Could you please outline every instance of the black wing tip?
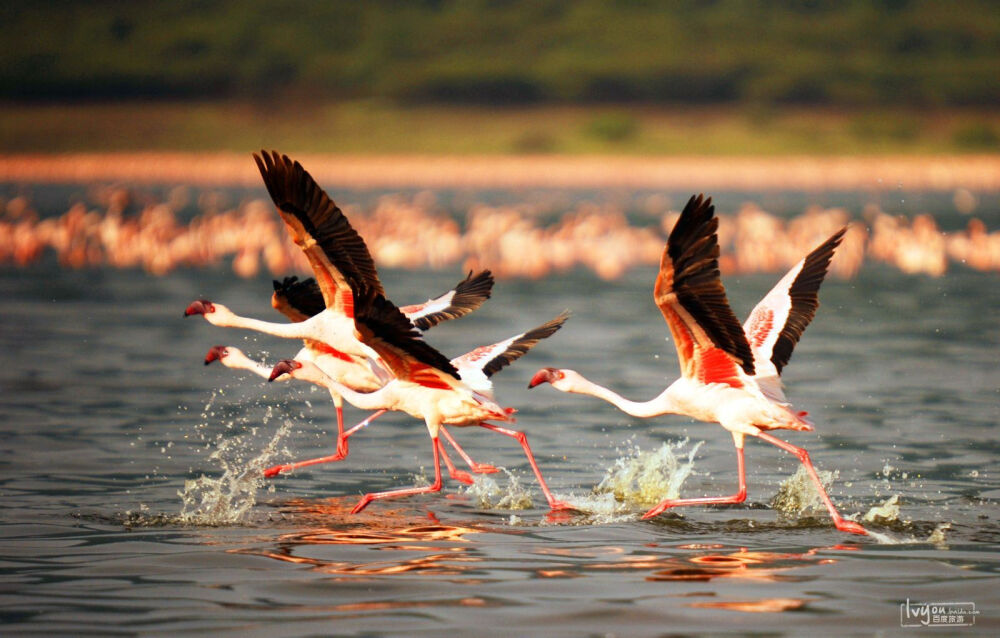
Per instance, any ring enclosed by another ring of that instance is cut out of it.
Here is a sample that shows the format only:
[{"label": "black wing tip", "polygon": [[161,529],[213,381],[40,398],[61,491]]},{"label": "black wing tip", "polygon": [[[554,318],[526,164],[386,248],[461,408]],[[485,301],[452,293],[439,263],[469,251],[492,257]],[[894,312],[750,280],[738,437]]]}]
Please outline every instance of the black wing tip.
[{"label": "black wing tip", "polygon": [[459,283],[455,288],[455,298],[480,298],[484,301],[490,298],[495,281],[493,273],[488,269],[476,273],[470,270],[466,278]]},{"label": "black wing tip", "polygon": [[488,269],[474,275],[471,270],[467,277],[455,287],[451,305],[462,309],[467,313],[478,309],[484,302],[490,298],[495,281],[492,274]]},{"label": "black wing tip", "polygon": [[703,193],[691,196],[682,211],[680,216],[677,221],[671,234],[671,240],[675,232],[683,234],[695,231],[705,223],[713,219],[715,214],[715,207],[710,196],[706,198]]},{"label": "black wing tip", "polygon": [[492,289],[495,282],[491,271],[485,270],[478,273],[471,272],[449,292],[453,293],[447,308],[440,311],[431,313],[418,318],[412,322],[419,330],[425,331],[445,321],[462,317],[478,309],[487,300],[491,297]]},{"label": "black wing tip", "polygon": [[535,342],[550,337],[562,327],[571,316],[571,311],[567,309],[549,321],[525,333],[521,340],[530,340]]},{"label": "black wing tip", "polygon": [[771,361],[779,375],[790,360],[795,347],[806,329],[814,318],[820,304],[818,296],[819,290],[828,273],[835,252],[845,237],[848,227],[844,226],[808,254],[804,260],[802,269],[793,282],[788,292],[792,303],[788,318],[773,347]]},{"label": "black wing tip", "polygon": [[565,310],[554,318],[524,333],[515,339],[504,351],[486,364],[483,368],[483,373],[489,378],[505,367],[523,356],[543,339],[550,337],[562,327],[572,314],[569,310]]}]

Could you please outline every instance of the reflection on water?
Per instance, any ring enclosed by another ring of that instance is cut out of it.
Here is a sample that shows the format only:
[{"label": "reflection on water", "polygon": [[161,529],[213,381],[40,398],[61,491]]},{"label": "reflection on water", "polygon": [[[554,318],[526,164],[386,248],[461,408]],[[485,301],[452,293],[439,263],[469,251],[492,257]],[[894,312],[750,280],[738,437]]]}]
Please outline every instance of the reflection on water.
[{"label": "reflection on water", "polygon": [[746,601],[693,602],[687,605],[691,607],[719,609],[757,613],[770,612],[768,613],[799,610],[812,599],[780,598],[767,598],[758,600]]},{"label": "reflection on water", "polygon": [[[531,544],[531,571],[541,579],[574,579],[612,572],[635,572],[648,582],[686,581],[707,582],[721,578],[766,582],[800,582],[820,577],[814,572],[805,575],[794,572],[805,567],[828,566],[838,562],[829,552],[857,550],[857,545],[838,545],[786,552],[752,551],[745,547],[690,543],[671,545],[648,544],[645,551],[619,544],[590,545],[582,547],[535,542],[520,528],[486,526],[481,522],[443,523],[430,511],[423,518],[408,511],[391,510],[359,517],[348,516],[353,503],[348,497],[318,501],[296,500],[281,504],[281,510],[306,527],[282,534],[258,547],[234,549],[230,551],[305,566],[321,573],[353,578],[378,576],[413,575],[446,577],[453,582],[476,584],[495,581],[495,570],[504,568],[487,558],[478,538],[481,534],[508,535]],[[746,611],[779,611],[796,609],[806,601],[791,604],[789,599],[770,599],[727,603],[715,602],[706,605]],[[437,601],[429,604],[487,604],[481,598],[464,598],[445,602]],[[402,606],[420,606],[426,602],[392,604]],[[385,602],[364,609],[384,608]]]},{"label": "reflection on water", "polygon": [[[441,576],[460,576],[470,570],[469,564],[481,561],[473,552],[465,536],[485,532],[481,527],[442,524],[431,511],[423,519],[395,510],[383,510],[358,516],[349,514],[355,502],[353,498],[326,499],[318,502],[295,500],[282,504],[281,509],[285,515],[291,515],[298,524],[315,523],[319,525],[279,535],[271,548],[236,549],[235,553],[250,554],[311,567],[324,573],[348,576],[365,576],[413,573]],[[315,550],[326,546],[361,546],[373,551],[404,552],[397,561],[380,555],[378,560],[362,561],[340,559],[341,554],[334,552],[335,559],[318,556]],[[330,525],[337,520],[342,526]],[[421,554],[412,557],[413,551]]]}]

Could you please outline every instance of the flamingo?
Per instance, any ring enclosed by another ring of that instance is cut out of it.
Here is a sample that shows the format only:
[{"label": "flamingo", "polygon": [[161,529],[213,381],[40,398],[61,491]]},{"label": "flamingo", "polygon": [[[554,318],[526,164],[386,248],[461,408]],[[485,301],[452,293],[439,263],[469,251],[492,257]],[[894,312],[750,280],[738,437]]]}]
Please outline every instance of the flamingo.
[{"label": "flamingo", "polygon": [[355,292],[360,292],[359,299],[370,299],[369,290],[378,295],[384,294],[374,263],[365,243],[342,212],[298,162],[276,152],[261,151],[261,155],[254,154],[254,158],[269,193],[294,242],[302,249],[314,273],[323,301],[323,309],[313,316],[286,324],[273,323],[237,315],[224,305],[203,299],[192,302],[185,311],[185,316],[200,314],[212,325],[249,329],[284,338],[307,339],[324,344],[335,354],[378,360],[378,355],[360,340],[355,322]]},{"label": "flamingo", "polygon": [[435,473],[434,483],[430,486],[406,488],[365,494],[351,512],[360,512],[374,500],[440,491],[442,487],[440,455],[449,463],[438,436],[445,425],[482,427],[516,439],[522,447],[551,509],[572,509],[569,505],[553,497],[538,467],[524,433],[495,425],[486,421],[513,422],[512,411],[497,404],[493,396],[491,376],[523,355],[539,341],[554,334],[568,318],[567,312],[536,328],[491,345],[481,347],[450,361],[428,344],[419,339],[419,335],[394,305],[382,296],[376,296],[357,317],[365,343],[381,354],[396,377],[378,390],[367,394],[356,392],[326,375],[310,361],[284,360],[275,365],[270,377],[273,381],[286,375],[330,388],[360,409],[402,411],[424,421],[431,439]]},{"label": "flamingo", "polygon": [[[347,439],[388,411],[383,409],[377,411],[346,431],[342,431],[342,421],[338,421],[341,430],[338,440],[337,454],[292,463],[274,466],[264,470],[264,477],[269,478],[288,471],[308,466],[342,460],[346,457],[348,452]],[[210,348],[205,357],[205,366],[217,360],[228,368],[245,370],[269,380],[273,367],[251,359],[237,347],[218,345]],[[447,441],[466,462],[475,473],[485,474],[499,472],[498,467],[474,462],[446,429],[442,427],[442,433]],[[470,474],[456,468],[445,454],[445,459],[450,476],[454,479],[467,484],[472,484],[473,480]],[[309,361],[319,369],[323,370],[314,358],[315,352],[308,348],[303,348],[296,356],[296,360]],[[330,392],[338,404],[338,415],[342,402],[341,396],[331,389]],[[349,387],[355,388],[346,380],[341,381]]]},{"label": "flamingo", "polygon": [[779,375],[818,307],[818,292],[834,252],[847,228],[835,233],[790,270],[753,310],[741,328],[727,301],[718,266],[717,219],[710,198],[692,196],[668,237],[654,289],[654,298],[670,329],[679,357],[682,376],[651,401],[633,402],[569,369],[542,368],[531,378],[529,389],[547,382],[559,391],[593,396],[611,403],[629,415],[646,418],[667,414],[679,414],[719,424],[731,432],[737,452],[738,491],[731,496],[664,500],[643,515],[646,520],[672,507],[684,505],[742,503],[746,498],[744,440],[747,435],[766,441],[796,456],[808,472],[838,530],[858,534],[868,534],[860,524],[842,518],[827,494],[806,451],[768,433],[774,429],[813,430],[805,412],[796,412],[785,399]]},{"label": "flamingo", "polygon": [[[354,292],[360,292],[358,299],[370,299],[372,294],[385,294],[372,258],[365,243],[336,205],[301,165],[276,152],[263,151],[254,157],[266,187],[295,243],[303,250],[317,278],[301,282],[289,277],[281,283],[275,282],[272,305],[293,321],[289,324],[278,324],[239,316],[224,305],[203,299],[190,303],[184,316],[201,315],[213,325],[255,330],[281,337],[302,339],[311,359],[329,375],[360,391],[371,391],[388,381],[390,376],[376,353],[359,340],[354,320]],[[442,321],[463,316],[476,309],[490,296],[493,280],[489,270],[469,276],[454,289],[435,299],[403,308],[414,324],[424,331]],[[342,459],[348,454],[347,435],[344,430],[341,399],[334,395],[338,421],[338,441],[336,455],[265,469],[266,477],[297,467]],[[361,423],[366,424],[379,415],[374,415]]]},{"label": "flamingo", "polygon": [[[471,273],[450,291],[423,303],[407,306],[402,309],[407,318],[419,329],[426,330],[445,320],[461,317],[478,308],[490,295],[494,281],[488,269],[475,275]],[[321,368],[325,373],[357,391],[370,392],[382,386],[390,377],[391,373],[367,359],[344,355],[315,340],[304,340],[304,347],[294,358],[309,359]],[[323,311],[323,296],[314,278],[299,281],[297,277],[287,277],[281,282],[273,281],[272,306],[294,322],[303,321]],[[384,411],[373,414],[348,430],[344,430],[342,398],[336,392],[330,391],[336,410],[338,432],[336,454],[271,467],[264,470],[264,477],[270,477],[302,467],[343,460],[349,452],[348,438],[380,416]],[[247,370],[267,379],[272,368],[250,359],[238,349],[231,346],[215,346],[206,354],[205,365],[217,360],[231,368]],[[463,458],[469,458],[450,436],[445,436]],[[195,308],[188,307],[194,313],[205,302],[195,302]]]}]

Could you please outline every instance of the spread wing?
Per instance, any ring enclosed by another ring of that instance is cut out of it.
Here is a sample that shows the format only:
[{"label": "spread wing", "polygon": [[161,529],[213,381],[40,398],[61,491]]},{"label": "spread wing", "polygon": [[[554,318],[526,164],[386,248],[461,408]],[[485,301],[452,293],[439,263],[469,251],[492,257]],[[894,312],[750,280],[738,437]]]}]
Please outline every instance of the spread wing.
[{"label": "spread wing", "polygon": [[458,371],[444,355],[422,340],[420,333],[399,309],[382,295],[374,295],[370,300],[358,302],[356,306],[363,309],[356,318],[357,327],[363,342],[376,351],[397,378],[433,388],[448,389],[456,386],[459,380]]},{"label": "spread wing", "polygon": [[710,199],[692,195],[671,232],[661,260],[660,270],[654,288],[654,299],[661,311],[672,334],[679,357],[682,376],[706,383],[724,383],[740,388],[739,367],[748,375],[754,375],[754,361],[747,339],[727,300],[724,287],[721,282],[718,264],[719,250],[717,235],[718,220]]},{"label": "spread wing", "polygon": [[357,288],[371,289],[377,294],[384,294],[372,258],[363,240],[353,228],[342,212],[298,162],[276,152],[261,151],[260,155],[253,155],[269,193],[294,241],[303,251],[313,270],[327,308],[352,316],[354,311],[352,289]]},{"label": "spread wing", "polygon": [[531,330],[491,345],[479,347],[451,361],[456,367],[461,370],[465,379],[466,370],[480,370],[488,378],[525,354],[541,340],[551,336],[562,327],[571,314],[567,310],[553,319]]},{"label": "spread wing", "polygon": [[846,229],[844,227],[811,252],[785,275],[752,311],[745,323],[744,330],[753,351],[757,375],[762,378],[777,377],[788,362],[797,343],[813,318],[819,305],[818,291],[826,275],[835,250],[843,239]]},{"label": "spread wing", "polygon": [[271,300],[272,306],[294,322],[299,322],[320,313],[325,309],[325,305],[322,293],[315,279],[311,278],[301,281],[294,276],[284,278],[281,282],[273,280],[274,291]]},{"label": "spread wing", "polygon": [[399,308],[419,330],[424,331],[444,321],[464,316],[477,309],[490,297],[494,280],[490,270],[485,270],[475,275],[470,271],[469,275],[453,289],[438,297],[419,304]]}]

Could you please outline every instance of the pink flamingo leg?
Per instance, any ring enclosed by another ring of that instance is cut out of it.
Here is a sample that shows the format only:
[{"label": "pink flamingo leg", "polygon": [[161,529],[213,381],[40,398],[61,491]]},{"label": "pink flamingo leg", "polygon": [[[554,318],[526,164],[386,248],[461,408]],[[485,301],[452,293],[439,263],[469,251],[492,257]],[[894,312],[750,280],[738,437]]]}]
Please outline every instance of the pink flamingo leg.
[{"label": "pink flamingo leg", "polygon": [[496,473],[499,469],[491,465],[474,462],[447,430],[444,426],[440,430],[447,441],[469,466],[473,473],[483,474]]},{"label": "pink flamingo leg", "polygon": [[642,516],[644,520],[659,515],[666,509],[677,506],[688,505],[729,504],[741,503],[745,501],[747,492],[745,475],[744,448],[740,445],[736,447],[737,455],[738,485],[738,492],[732,496],[714,497],[706,497],[683,499],[665,499]]},{"label": "pink flamingo leg", "polygon": [[436,436],[432,438],[432,446],[434,459],[435,477],[435,483],[429,486],[408,488],[365,494],[351,512],[353,514],[360,512],[373,501],[388,498],[392,498],[440,491],[442,487],[442,477],[440,465],[440,451],[442,451],[441,444]]},{"label": "pink flamingo leg", "polygon": [[514,438],[520,443],[533,470],[539,482],[541,488],[552,510],[570,510],[575,509],[569,503],[555,499],[551,493],[539,469],[532,453],[525,434],[523,432],[511,430],[487,423],[481,422],[480,426],[498,433]]},{"label": "pink flamingo leg", "polygon": [[386,410],[379,410],[345,432],[343,432],[341,411],[338,407],[338,426],[339,430],[337,452],[332,455],[310,459],[298,462],[273,466],[264,470],[263,477],[268,478],[303,467],[343,460],[347,456],[349,449],[347,439],[361,429],[386,412]]},{"label": "pink flamingo leg", "polygon": [[838,512],[825,490],[814,467],[811,462],[807,451],[768,434],[764,432],[758,432],[755,436],[772,444],[796,456],[805,467],[814,483],[838,530],[866,536],[868,533],[860,524],[844,519]]},{"label": "pink flamingo leg", "polygon": [[[470,485],[474,483],[472,476],[467,472],[463,470],[458,470],[453,463],[445,450],[443,446],[441,448],[441,455],[443,458],[450,477],[454,480],[458,481],[467,485]],[[444,428],[441,428],[440,432],[444,432]]]}]

